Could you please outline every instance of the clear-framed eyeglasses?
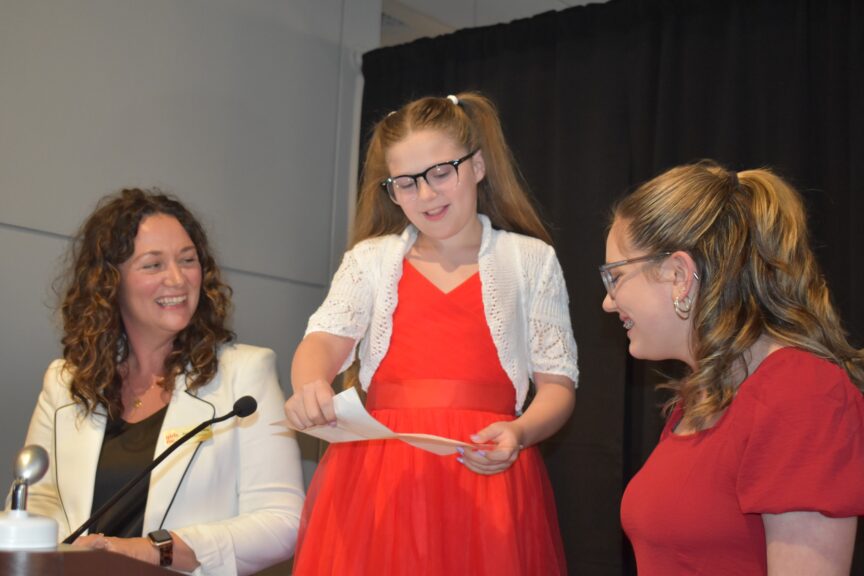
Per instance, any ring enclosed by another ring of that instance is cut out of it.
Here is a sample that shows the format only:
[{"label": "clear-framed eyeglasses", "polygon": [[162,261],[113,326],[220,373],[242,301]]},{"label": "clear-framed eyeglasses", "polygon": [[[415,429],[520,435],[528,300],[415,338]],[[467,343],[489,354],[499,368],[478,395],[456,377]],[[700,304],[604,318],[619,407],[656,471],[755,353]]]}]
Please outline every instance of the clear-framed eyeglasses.
[{"label": "clear-framed eyeglasses", "polygon": [[381,186],[386,190],[391,200],[398,204],[402,201],[410,201],[417,197],[419,186],[418,178],[423,178],[429,187],[436,192],[447,192],[455,188],[459,182],[458,167],[464,162],[474,156],[479,149],[475,149],[461,158],[436,164],[419,173],[411,175],[402,175],[390,177],[381,182]]},{"label": "clear-framed eyeglasses", "polygon": [[622,266],[629,264],[647,261],[659,260],[667,257],[673,253],[668,251],[609,263],[599,266],[600,275],[608,295],[613,297],[617,282],[620,275],[616,275],[613,270]]}]

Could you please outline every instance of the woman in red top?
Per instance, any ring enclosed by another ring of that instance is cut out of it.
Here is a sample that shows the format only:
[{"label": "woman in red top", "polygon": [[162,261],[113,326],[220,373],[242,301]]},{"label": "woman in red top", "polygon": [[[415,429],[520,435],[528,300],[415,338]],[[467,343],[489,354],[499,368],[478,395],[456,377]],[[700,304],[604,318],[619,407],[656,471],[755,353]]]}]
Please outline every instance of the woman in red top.
[{"label": "woman in red top", "polygon": [[836,575],[849,573],[858,515],[864,514],[864,355],[847,342],[808,241],[805,212],[800,197],[787,183],[766,169],[733,173],[709,162],[674,168],[645,184],[615,207],[601,273],[607,292],[602,308],[619,316],[628,334],[630,354],[645,360],[677,359],[689,366],[689,375],[669,385],[676,392],[666,408],[671,412],[657,448],[626,489],[622,503],[622,523],[634,547],[639,573],[644,576],[679,574],[754,575],[769,574]]}]

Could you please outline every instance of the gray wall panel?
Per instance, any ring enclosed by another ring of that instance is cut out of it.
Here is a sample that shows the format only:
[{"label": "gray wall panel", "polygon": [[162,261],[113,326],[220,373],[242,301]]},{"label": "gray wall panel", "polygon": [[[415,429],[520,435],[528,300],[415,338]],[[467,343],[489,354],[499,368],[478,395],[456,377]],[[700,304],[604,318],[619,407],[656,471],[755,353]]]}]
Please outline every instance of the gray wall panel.
[{"label": "gray wall panel", "polygon": [[[276,349],[284,389],[290,390],[290,361],[310,313],[321,302],[344,247],[356,183],[359,100],[362,87],[360,54],[379,45],[381,0],[39,0],[0,0],[0,326],[0,365],[3,369],[0,415],[6,433],[0,439],[0,483],[23,440],[46,366],[61,351],[50,289],[69,238],[100,197],[125,186],[161,187],[179,196],[199,215],[209,232],[235,294],[234,326],[240,341]],[[304,441],[307,474],[317,459],[318,445]]]},{"label": "gray wall panel", "polygon": [[0,225],[0,333],[0,389],[2,393],[0,404],[0,417],[3,433],[0,437],[0,484],[5,491],[12,479],[12,464],[15,453],[23,444],[27,426],[41,386],[43,374],[51,360],[60,355],[59,330],[54,312],[56,300],[50,286],[60,267],[60,262],[68,243],[65,239],[30,231]]}]

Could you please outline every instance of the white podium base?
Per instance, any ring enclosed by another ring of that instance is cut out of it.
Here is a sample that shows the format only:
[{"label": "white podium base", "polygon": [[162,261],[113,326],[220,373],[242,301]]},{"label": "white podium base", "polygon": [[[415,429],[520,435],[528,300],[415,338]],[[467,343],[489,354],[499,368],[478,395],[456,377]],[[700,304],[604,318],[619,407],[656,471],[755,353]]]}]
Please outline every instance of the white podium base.
[{"label": "white podium base", "polygon": [[50,518],[37,515],[32,515],[25,511],[17,510],[10,510],[0,514],[0,550],[41,550],[57,548],[58,528],[56,521]]}]

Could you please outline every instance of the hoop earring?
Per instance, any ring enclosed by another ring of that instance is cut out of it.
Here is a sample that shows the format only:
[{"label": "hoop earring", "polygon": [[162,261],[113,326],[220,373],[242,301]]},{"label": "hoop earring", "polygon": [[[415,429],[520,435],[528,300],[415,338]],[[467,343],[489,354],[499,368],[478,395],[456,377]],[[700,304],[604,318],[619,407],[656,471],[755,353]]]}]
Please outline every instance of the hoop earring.
[{"label": "hoop earring", "polygon": [[676,297],[673,302],[673,306],[678,317],[684,320],[689,319],[692,308],[692,300],[689,295],[685,295],[682,297]]}]

